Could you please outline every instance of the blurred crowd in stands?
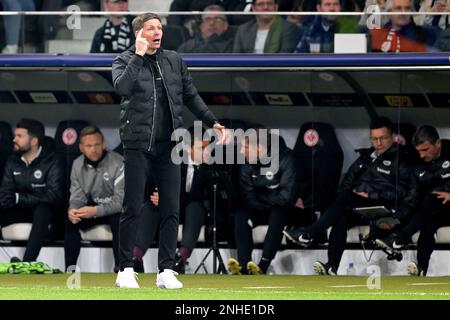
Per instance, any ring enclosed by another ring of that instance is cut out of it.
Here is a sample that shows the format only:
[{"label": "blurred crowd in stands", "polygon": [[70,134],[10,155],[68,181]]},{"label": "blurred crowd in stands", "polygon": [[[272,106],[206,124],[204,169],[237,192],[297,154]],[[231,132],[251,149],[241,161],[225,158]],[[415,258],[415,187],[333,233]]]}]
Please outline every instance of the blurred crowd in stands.
[{"label": "blurred crowd in stands", "polygon": [[[166,17],[164,48],[186,53],[335,53],[334,34],[349,33],[367,34],[367,52],[426,52],[447,51],[450,47],[450,31],[449,24],[450,0],[171,0],[170,11],[175,13]],[[45,44],[47,40],[60,39],[59,30],[66,28],[67,16],[47,15],[2,15],[0,26],[0,45],[4,54],[27,53],[47,53]],[[129,11],[129,3],[133,0],[98,0],[94,1],[78,0],[0,0],[1,11],[65,11],[69,5],[78,5],[82,11]],[[106,18],[102,27],[97,30],[86,30],[92,33],[91,53],[119,53],[134,43],[134,35],[130,27],[133,16],[110,15]],[[274,15],[263,12],[366,12],[360,15]],[[434,14],[396,15],[386,15],[372,16],[375,7],[381,12],[420,12]],[[182,15],[175,12],[200,11],[202,15]],[[255,15],[247,14],[231,15],[226,12],[255,12]]]}]

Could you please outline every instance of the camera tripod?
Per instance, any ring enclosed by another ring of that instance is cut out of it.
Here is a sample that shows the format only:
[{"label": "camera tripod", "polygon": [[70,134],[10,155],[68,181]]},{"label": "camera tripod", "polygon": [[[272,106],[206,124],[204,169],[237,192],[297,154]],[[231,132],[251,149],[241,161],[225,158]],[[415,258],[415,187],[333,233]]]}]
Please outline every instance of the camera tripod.
[{"label": "camera tripod", "polygon": [[[216,224],[217,204],[217,184],[213,184],[213,199],[212,222],[212,245],[194,272],[196,275],[202,266],[206,274],[208,273],[207,269],[205,265],[206,260],[211,253],[213,253],[213,273],[223,274],[227,273],[223,260],[217,245],[217,228]],[[220,262],[217,267],[217,261]]]}]

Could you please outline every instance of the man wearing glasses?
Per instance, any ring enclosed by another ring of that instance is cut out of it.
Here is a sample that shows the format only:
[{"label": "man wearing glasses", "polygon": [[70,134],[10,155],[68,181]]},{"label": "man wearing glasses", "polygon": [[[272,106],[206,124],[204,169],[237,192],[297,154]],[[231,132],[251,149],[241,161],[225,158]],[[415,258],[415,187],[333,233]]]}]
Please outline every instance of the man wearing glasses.
[{"label": "man wearing glasses", "polygon": [[236,29],[229,29],[229,25],[226,16],[219,13],[225,10],[220,5],[210,5],[204,9],[200,26],[200,32],[196,37],[185,42],[176,50],[181,53],[231,53],[233,48],[233,42]]},{"label": "man wearing glasses", "polygon": [[[296,228],[283,232],[290,240],[305,247],[309,246],[311,242],[330,227],[333,227],[329,236],[328,255],[328,263],[317,261],[314,265],[315,272],[320,275],[337,275],[337,273],[342,255],[345,249],[347,230],[356,225],[367,224],[368,222],[351,212],[353,208],[362,207],[383,206],[394,211],[405,195],[407,191],[410,173],[410,168],[406,161],[406,154],[402,147],[395,142],[392,122],[383,116],[372,121],[370,125],[370,134],[371,148],[361,149],[356,150],[361,156],[352,164],[342,181],[337,196],[318,221],[305,228]],[[404,217],[393,215],[393,216],[376,220],[374,224],[378,227],[376,231],[381,231],[389,232],[399,224]]]}]

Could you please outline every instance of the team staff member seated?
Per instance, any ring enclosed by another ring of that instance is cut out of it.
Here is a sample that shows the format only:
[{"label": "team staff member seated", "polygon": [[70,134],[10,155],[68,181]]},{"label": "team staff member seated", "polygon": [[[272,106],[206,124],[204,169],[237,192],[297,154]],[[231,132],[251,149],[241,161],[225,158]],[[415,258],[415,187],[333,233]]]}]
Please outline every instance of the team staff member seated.
[{"label": "team staff member seated", "polygon": [[[63,176],[61,163],[57,159],[54,153],[49,146],[43,145],[45,128],[42,123],[33,119],[22,119],[17,123],[14,134],[14,153],[9,158],[6,165],[0,189],[0,226],[4,227],[16,223],[31,222],[32,226],[24,255],[22,260],[27,262],[36,261],[42,246],[49,236],[49,226],[54,220],[57,208],[61,206],[63,195]],[[12,261],[21,261],[15,256]]]},{"label": "team staff member seated", "polygon": [[[371,148],[357,150],[360,154],[359,158],[352,164],[342,181],[337,197],[327,209],[318,221],[305,228],[295,228],[289,231],[284,231],[285,235],[291,240],[300,245],[309,246],[314,239],[328,228],[333,227],[329,236],[328,255],[328,263],[317,261],[314,265],[315,273],[322,275],[336,275],[342,255],[345,249],[347,230],[355,225],[368,223],[351,212],[354,207],[383,206],[394,210],[406,194],[411,170],[408,164],[404,150],[401,146],[395,143],[393,125],[389,118],[381,117],[372,121],[370,125],[370,132]],[[383,220],[375,223],[381,229],[390,230],[398,224],[391,220],[383,224]]]},{"label": "team staff member seated", "polygon": [[119,267],[118,240],[119,223],[124,194],[124,169],[123,156],[113,151],[107,151],[103,135],[99,128],[92,126],[86,126],[80,133],[80,149],[82,153],[73,163],[71,174],[70,199],[69,204],[68,217],[66,221],[64,245],[66,269],[72,265],[76,265],[80,250],[80,229],[87,229],[96,225],[105,224],[110,225],[113,237],[112,244],[115,263],[114,269],[117,273]]},{"label": "team staff member seated", "polygon": [[422,160],[414,169],[413,179],[407,196],[399,210],[405,211],[405,214],[412,213],[411,220],[399,231],[384,239],[376,239],[377,243],[389,251],[401,250],[406,244],[411,243],[411,237],[420,229],[417,251],[417,262],[411,261],[408,265],[408,274],[418,276],[426,276],[435,241],[435,234],[438,228],[442,226],[450,225],[450,140],[440,139],[436,128],[426,125],[419,128],[414,135],[412,141]]},{"label": "team staff member seated", "polygon": [[[230,274],[234,275],[241,274],[262,274],[266,273],[281,244],[283,233],[283,229],[287,223],[288,209],[293,207],[295,203],[296,187],[295,160],[291,150],[287,148],[282,137],[276,136],[263,128],[255,130],[258,134],[258,139],[251,139],[244,137],[241,142],[242,143],[241,152],[247,162],[241,166],[239,178],[240,189],[243,202],[243,207],[237,210],[235,214],[235,231],[238,259],[230,258],[227,263],[227,268]],[[262,256],[257,265],[252,259],[253,242],[252,235],[252,228],[262,224],[268,224],[268,230],[264,240]],[[277,172],[269,170],[265,173],[262,169],[273,165],[263,165],[266,154],[273,161],[275,156],[279,158]],[[277,148],[271,142],[275,136],[279,142]]]}]

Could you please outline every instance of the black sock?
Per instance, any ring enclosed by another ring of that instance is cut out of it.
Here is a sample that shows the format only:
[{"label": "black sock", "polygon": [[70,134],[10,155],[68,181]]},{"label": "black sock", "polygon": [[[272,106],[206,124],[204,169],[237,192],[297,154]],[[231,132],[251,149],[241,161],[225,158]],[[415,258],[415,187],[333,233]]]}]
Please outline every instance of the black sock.
[{"label": "black sock", "polygon": [[258,266],[259,266],[260,269],[263,274],[266,274],[267,271],[271,261],[269,259],[262,257],[260,261]]}]

